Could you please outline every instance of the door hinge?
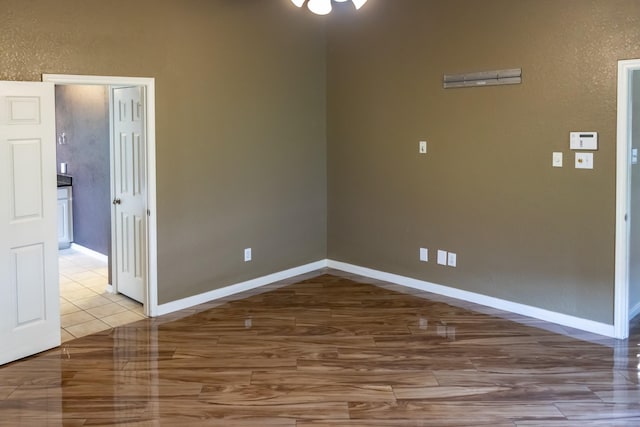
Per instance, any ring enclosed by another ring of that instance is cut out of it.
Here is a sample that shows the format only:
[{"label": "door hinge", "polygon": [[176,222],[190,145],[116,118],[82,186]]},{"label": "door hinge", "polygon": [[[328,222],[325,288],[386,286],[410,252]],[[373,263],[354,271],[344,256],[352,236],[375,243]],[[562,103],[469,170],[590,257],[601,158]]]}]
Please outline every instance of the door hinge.
[{"label": "door hinge", "polygon": [[147,216],[150,216],[151,214],[149,209],[147,209]]}]

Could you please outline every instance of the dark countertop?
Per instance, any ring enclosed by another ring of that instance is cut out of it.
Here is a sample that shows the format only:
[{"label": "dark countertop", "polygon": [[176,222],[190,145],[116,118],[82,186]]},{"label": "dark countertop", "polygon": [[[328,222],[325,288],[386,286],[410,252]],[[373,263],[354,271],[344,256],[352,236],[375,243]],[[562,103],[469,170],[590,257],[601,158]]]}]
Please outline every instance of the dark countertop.
[{"label": "dark countertop", "polygon": [[57,187],[61,187],[72,186],[72,176],[63,174],[57,174]]}]

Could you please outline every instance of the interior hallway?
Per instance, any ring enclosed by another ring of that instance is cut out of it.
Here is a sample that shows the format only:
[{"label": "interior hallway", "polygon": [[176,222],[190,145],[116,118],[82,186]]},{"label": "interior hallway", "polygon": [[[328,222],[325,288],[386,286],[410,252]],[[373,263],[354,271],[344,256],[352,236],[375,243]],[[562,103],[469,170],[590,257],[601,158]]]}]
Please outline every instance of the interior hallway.
[{"label": "interior hallway", "polygon": [[145,318],[142,305],[120,294],[112,294],[106,291],[108,283],[108,272],[107,263],[72,249],[59,250],[60,303],[61,323],[61,336],[62,342],[119,326]]}]

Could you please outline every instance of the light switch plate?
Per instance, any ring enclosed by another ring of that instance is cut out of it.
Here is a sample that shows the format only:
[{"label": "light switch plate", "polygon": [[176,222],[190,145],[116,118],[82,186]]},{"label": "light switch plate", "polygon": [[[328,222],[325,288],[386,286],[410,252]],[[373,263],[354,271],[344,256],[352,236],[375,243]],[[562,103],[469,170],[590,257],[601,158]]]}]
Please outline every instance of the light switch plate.
[{"label": "light switch plate", "polygon": [[575,154],[575,169],[593,169],[593,153],[579,152]]},{"label": "light switch plate", "polygon": [[561,168],[563,165],[563,153],[561,152],[553,152],[552,161],[552,166],[557,168]]},{"label": "light switch plate", "polygon": [[437,257],[437,263],[440,265],[447,265],[447,252],[442,250],[438,250]]},{"label": "light switch plate", "polygon": [[428,262],[428,249],[426,248],[420,248],[419,259],[424,262]]},{"label": "light switch plate", "polygon": [[419,142],[419,153],[422,154],[426,154],[427,152],[427,141],[423,140]]}]

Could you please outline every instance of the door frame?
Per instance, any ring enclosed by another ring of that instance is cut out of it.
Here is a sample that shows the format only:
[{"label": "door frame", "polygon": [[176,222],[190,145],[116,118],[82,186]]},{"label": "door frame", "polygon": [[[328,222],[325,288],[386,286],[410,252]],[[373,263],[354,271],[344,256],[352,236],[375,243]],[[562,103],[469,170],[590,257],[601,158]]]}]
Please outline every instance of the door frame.
[{"label": "door frame", "polygon": [[640,59],[618,61],[617,127],[616,188],[616,220],[615,243],[615,275],[614,298],[614,338],[625,339],[629,336],[629,264],[630,238],[630,224],[629,220],[630,210],[631,170],[630,158],[631,144],[631,122],[630,118],[631,108],[631,84],[633,72],[640,69]]},{"label": "door frame", "polygon": [[[147,238],[146,242],[147,248],[146,268],[147,272],[144,306],[145,315],[152,317],[157,315],[158,309],[157,286],[157,239],[156,158],[155,106],[155,79],[143,77],[126,77],[54,74],[42,74],[42,82],[51,82],[57,85],[84,85],[119,86],[140,86],[144,88],[146,123],[146,130],[147,148],[146,152],[147,178],[147,205],[148,215]],[[111,116],[109,120],[111,125]]]}]

